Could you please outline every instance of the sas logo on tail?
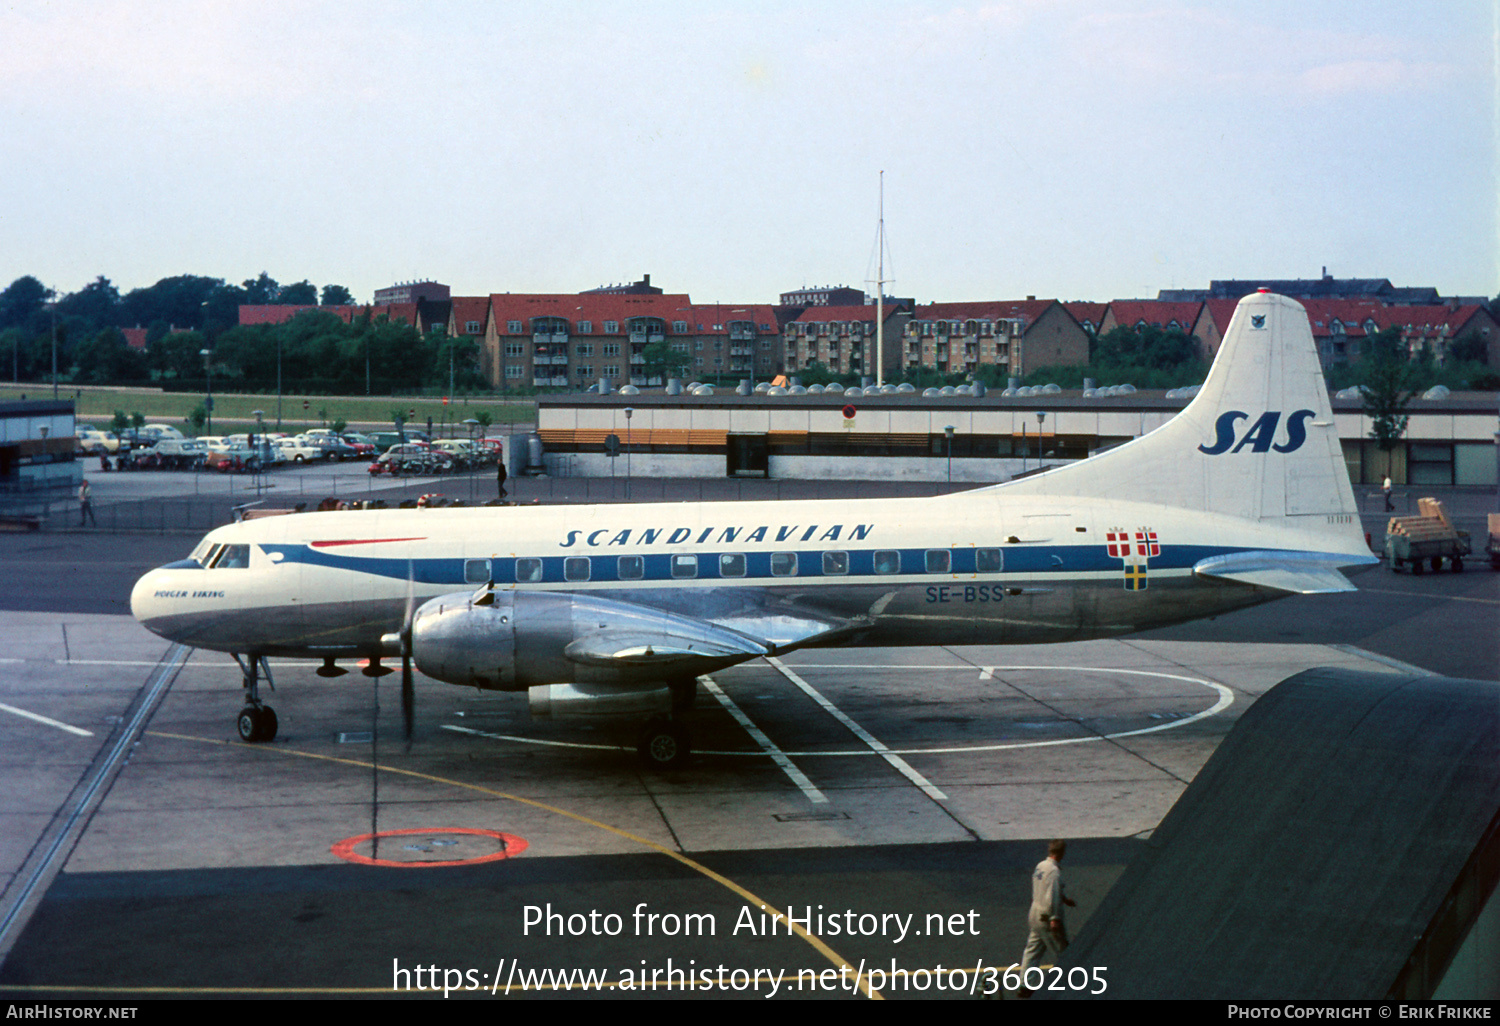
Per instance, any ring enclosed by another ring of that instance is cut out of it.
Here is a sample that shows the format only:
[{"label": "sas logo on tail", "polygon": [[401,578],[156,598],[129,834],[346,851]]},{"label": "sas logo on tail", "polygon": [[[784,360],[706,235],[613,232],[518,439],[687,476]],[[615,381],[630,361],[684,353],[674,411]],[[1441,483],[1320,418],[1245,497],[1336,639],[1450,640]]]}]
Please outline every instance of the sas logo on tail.
[{"label": "sas logo on tail", "polygon": [[1197,450],[1209,455],[1218,455],[1227,452],[1237,453],[1249,445],[1253,453],[1264,453],[1273,450],[1280,453],[1290,453],[1301,447],[1306,439],[1306,421],[1314,416],[1314,410],[1297,410],[1286,418],[1284,442],[1276,443],[1275,438],[1281,415],[1279,411],[1270,411],[1263,414],[1245,431],[1236,444],[1238,422],[1249,419],[1249,414],[1234,409],[1219,416],[1215,423],[1216,438],[1212,446],[1200,445]]}]

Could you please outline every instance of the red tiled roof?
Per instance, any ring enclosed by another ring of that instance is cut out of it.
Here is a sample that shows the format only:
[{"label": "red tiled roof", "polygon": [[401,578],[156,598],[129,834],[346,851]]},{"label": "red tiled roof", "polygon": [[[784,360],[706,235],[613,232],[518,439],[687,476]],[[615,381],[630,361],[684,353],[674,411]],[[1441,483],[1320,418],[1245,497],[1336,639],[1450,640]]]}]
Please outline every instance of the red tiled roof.
[{"label": "red tiled roof", "polygon": [[1165,327],[1175,321],[1185,332],[1191,332],[1202,306],[1201,302],[1176,302],[1145,300],[1117,300],[1108,304],[1118,326],[1133,327],[1143,322],[1152,326]]},{"label": "red tiled roof", "polygon": [[1307,311],[1314,337],[1324,337],[1332,334],[1335,321],[1343,328],[1343,336],[1359,338],[1367,335],[1366,324],[1373,322],[1377,331],[1394,326],[1400,328],[1405,338],[1455,338],[1464,332],[1472,319],[1483,309],[1475,303],[1452,307],[1445,305],[1387,305],[1373,299],[1305,299],[1299,301]]},{"label": "red tiled roof", "polygon": [[1064,302],[1064,306],[1068,311],[1080,324],[1087,321],[1097,328],[1101,323],[1105,313],[1108,308],[1108,304],[1082,301]]},{"label": "red tiled roof", "polygon": [[[876,307],[872,305],[849,305],[847,306],[817,306],[804,309],[788,323],[827,322],[874,322],[876,318]],[[887,321],[896,313],[901,312],[901,308],[894,305],[886,305],[883,310]]]},{"label": "red tiled roof", "polygon": [[479,323],[481,332],[483,331],[490,303],[490,296],[478,297],[454,297],[450,300],[452,305],[451,321],[456,332],[465,333],[464,325],[472,321]]},{"label": "red tiled roof", "polygon": [[136,327],[134,328],[125,328],[121,329],[129,347],[133,349],[142,350],[146,349],[146,342],[147,328]]},{"label": "red tiled roof", "polygon": [[1062,305],[1056,299],[1036,300],[1027,300],[958,302],[954,303],[935,303],[917,307],[913,314],[916,320],[961,320],[972,319],[981,320],[1020,319],[1027,327],[1054,305]]},{"label": "red tiled roof", "polygon": [[301,313],[310,310],[317,310],[333,314],[348,324],[357,316],[362,316],[368,311],[372,318],[387,317],[391,320],[411,324],[416,322],[417,303],[404,303],[373,306],[338,305],[332,306],[298,305],[240,305],[239,310],[239,323],[243,325],[284,323]]},{"label": "red tiled roof", "polygon": [[726,325],[732,321],[746,320],[775,329],[776,319],[771,304],[693,304],[686,294],[505,294],[492,294],[489,299],[499,334],[510,335],[509,322],[521,322],[521,334],[530,334],[532,318],[555,317],[565,320],[575,331],[580,320],[591,322],[591,333],[601,334],[604,321],[615,321],[623,333],[629,319],[642,316],[658,318],[670,327],[676,321],[686,322],[689,332],[696,334],[713,333],[713,324]]}]

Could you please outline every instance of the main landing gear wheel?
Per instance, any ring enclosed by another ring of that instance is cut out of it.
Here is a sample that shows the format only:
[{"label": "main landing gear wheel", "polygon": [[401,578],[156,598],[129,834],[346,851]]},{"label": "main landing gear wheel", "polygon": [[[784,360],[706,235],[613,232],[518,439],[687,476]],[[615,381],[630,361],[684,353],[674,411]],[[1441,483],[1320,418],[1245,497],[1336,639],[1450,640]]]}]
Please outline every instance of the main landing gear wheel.
[{"label": "main landing gear wheel", "polygon": [[244,743],[260,743],[273,741],[278,731],[278,721],[275,711],[269,706],[251,706],[247,705],[241,711],[237,719],[237,732]]},{"label": "main landing gear wheel", "polygon": [[637,749],[641,760],[650,768],[661,770],[673,770],[683,768],[688,762],[691,752],[689,735],[685,728],[678,722],[657,716],[646,723],[639,734]]}]

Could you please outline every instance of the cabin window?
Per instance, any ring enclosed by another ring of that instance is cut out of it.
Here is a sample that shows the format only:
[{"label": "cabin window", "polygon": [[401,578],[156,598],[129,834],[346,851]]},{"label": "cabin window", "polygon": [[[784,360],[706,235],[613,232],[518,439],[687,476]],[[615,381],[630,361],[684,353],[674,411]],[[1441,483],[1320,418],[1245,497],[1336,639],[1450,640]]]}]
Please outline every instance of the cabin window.
[{"label": "cabin window", "polygon": [[797,555],[793,552],[776,552],[771,554],[771,573],[776,576],[795,576],[797,571]]},{"label": "cabin window", "polygon": [[900,572],[900,555],[898,551],[892,550],[877,550],[874,555],[874,569],[876,574],[896,574]]},{"label": "cabin window", "polygon": [[944,549],[927,550],[925,554],[925,565],[927,573],[949,573],[951,565],[951,555],[949,550]]},{"label": "cabin window", "polygon": [[249,563],[249,545],[225,545],[211,563],[212,568],[219,569],[248,568]]},{"label": "cabin window", "polygon": [[1003,558],[1001,550],[996,548],[980,548],[975,550],[976,572],[984,573],[999,572],[1003,570]]},{"label": "cabin window", "polygon": [[848,552],[833,551],[822,553],[823,574],[828,575],[843,575],[848,573]]},{"label": "cabin window", "polygon": [[489,559],[472,559],[465,561],[464,570],[464,578],[466,583],[475,584],[482,584],[491,581],[491,565]]},{"label": "cabin window", "polygon": [[568,581],[587,581],[590,577],[590,557],[567,557],[564,562],[564,578]]},{"label": "cabin window", "polygon": [[516,583],[537,583],[542,581],[542,561],[537,558],[519,558],[516,562]]},{"label": "cabin window", "polygon": [[671,567],[672,577],[681,579],[697,577],[697,556],[693,554],[674,554],[671,559]]},{"label": "cabin window", "polygon": [[719,571],[721,577],[732,578],[743,577],[746,573],[746,557],[742,554],[721,554],[719,560]]},{"label": "cabin window", "polygon": [[620,556],[618,562],[618,575],[621,580],[638,580],[644,578],[644,561],[642,556],[635,555],[633,556]]}]

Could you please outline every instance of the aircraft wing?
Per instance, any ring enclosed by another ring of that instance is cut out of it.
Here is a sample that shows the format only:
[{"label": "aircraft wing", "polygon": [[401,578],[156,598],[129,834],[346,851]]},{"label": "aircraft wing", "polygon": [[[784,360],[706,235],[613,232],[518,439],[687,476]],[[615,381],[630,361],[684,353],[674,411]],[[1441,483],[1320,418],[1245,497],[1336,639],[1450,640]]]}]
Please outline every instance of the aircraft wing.
[{"label": "aircraft wing", "polygon": [[[589,680],[624,683],[690,677],[756,658],[845,637],[868,626],[866,618],[828,616],[786,601],[737,602],[716,608],[712,597],[699,592],[697,612],[578,592],[524,592],[487,586],[474,593],[456,593],[429,600],[415,611],[411,628],[412,651],[417,667],[430,676],[454,683],[467,684],[510,677],[512,671],[527,679],[552,677],[568,681],[574,672],[584,672]],[[401,643],[398,635],[389,635],[392,646]],[[522,666],[522,670],[501,672],[502,668]]]},{"label": "aircraft wing", "polygon": [[1358,590],[1339,569],[1344,566],[1373,564],[1378,561],[1374,556],[1362,557],[1327,553],[1254,550],[1211,557],[1198,562],[1193,569],[1196,574],[1297,594],[1317,594],[1347,592]]}]

